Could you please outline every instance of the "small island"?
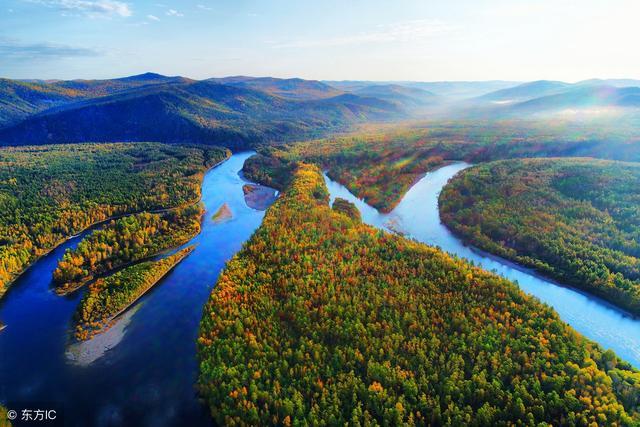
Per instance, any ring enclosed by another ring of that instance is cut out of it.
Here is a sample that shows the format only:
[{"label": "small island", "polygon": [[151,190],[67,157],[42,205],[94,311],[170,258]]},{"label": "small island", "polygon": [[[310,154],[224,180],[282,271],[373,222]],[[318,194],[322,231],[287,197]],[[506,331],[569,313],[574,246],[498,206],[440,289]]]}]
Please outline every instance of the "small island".
[{"label": "small island", "polygon": [[216,223],[226,222],[227,221],[232,219],[233,218],[233,214],[228,204],[224,203],[216,212],[212,217],[212,220]]},{"label": "small island", "polygon": [[246,203],[250,208],[258,210],[265,210],[276,200],[276,192],[271,188],[265,186],[254,184],[245,184],[243,187],[243,191]]},{"label": "small island", "polygon": [[112,324],[114,319],[128,308],[157,283],[180,262],[194,250],[195,246],[190,246],[168,257],[158,261],[151,261],[140,263],[122,270],[106,278],[98,280],[90,285],[80,303],[74,316],[76,324],[75,331],[75,337],[81,341],[89,339],[95,335],[108,329]]},{"label": "small island", "polygon": [[201,228],[200,217],[204,210],[199,203],[182,208],[172,209],[162,213],[152,213],[146,212],[113,220],[104,227],[91,233],[81,241],[77,248],[67,250],[53,274],[56,294],[63,295],[74,291],[90,281],[137,262],[145,260],[186,243],[198,234]]}]

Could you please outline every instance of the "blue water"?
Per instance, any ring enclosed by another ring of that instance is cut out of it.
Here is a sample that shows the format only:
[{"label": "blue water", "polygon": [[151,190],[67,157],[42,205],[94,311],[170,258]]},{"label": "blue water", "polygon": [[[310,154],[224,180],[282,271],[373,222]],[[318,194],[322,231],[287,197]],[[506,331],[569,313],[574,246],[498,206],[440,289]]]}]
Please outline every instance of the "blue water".
[{"label": "blue water", "polygon": [[[198,245],[194,251],[137,303],[111,330],[80,346],[69,342],[71,319],[80,298],[80,293],[65,298],[56,296],[51,290],[51,274],[66,249],[77,245],[82,236],[70,240],[36,263],[16,282],[0,303],[0,320],[8,326],[0,334],[0,401],[9,403],[9,408],[32,405],[36,401],[41,406],[63,407],[65,424],[81,426],[133,425],[139,426],[186,425],[212,425],[211,417],[198,400],[194,389],[197,373],[195,346],[202,309],[225,262],[236,253],[262,221],[264,213],[247,207],[242,190],[243,181],[238,174],[244,162],[252,153],[239,153],[207,173],[203,181],[202,194],[206,210],[201,233],[189,243]],[[226,222],[216,223],[210,218],[225,201],[229,205],[234,217]]]},{"label": "blue water", "polygon": [[324,176],[333,201],[336,196],[352,201],[359,208],[364,222],[379,228],[400,231],[408,237],[440,248],[454,255],[470,260],[475,264],[518,283],[521,289],[554,308],[563,320],[585,336],[598,343],[603,347],[612,349],[623,359],[640,368],[640,320],[615,307],[601,299],[543,278],[531,271],[520,267],[510,262],[465,245],[441,223],[438,208],[438,195],[448,180],[460,171],[472,165],[465,163],[454,163],[427,174],[408,191],[395,209],[388,214],[383,214],[356,197],[340,184]]}]

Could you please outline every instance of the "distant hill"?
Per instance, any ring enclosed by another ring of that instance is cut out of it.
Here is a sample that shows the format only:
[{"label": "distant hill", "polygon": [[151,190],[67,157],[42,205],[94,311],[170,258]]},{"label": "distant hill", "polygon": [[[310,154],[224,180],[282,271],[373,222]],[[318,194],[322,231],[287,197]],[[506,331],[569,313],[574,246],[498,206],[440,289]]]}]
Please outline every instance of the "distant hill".
[{"label": "distant hill", "polygon": [[0,79],[0,128],[12,125],[32,115],[51,108],[69,104],[80,100],[84,100],[150,85],[185,82],[190,80],[180,77],[168,77],[152,73],[148,73],[124,78],[105,80],[33,81],[27,81]]},{"label": "distant hill", "polygon": [[[605,80],[593,79],[572,84],[558,81],[536,81],[497,91],[456,104],[449,117],[478,119],[501,118],[529,118],[533,115],[555,115],[559,113],[584,114],[602,113],[606,111],[637,115],[640,111],[640,87],[634,86],[629,87],[604,84],[599,84]],[[611,80],[618,85],[640,83],[640,81],[628,80]]]},{"label": "distant hill", "polygon": [[77,91],[81,93],[87,98],[109,95],[118,92],[151,85],[155,85],[171,83],[183,83],[192,82],[194,81],[180,76],[170,77],[154,73],[145,73],[143,74],[120,78],[101,80],[78,80],[58,81],[50,83],[49,86],[65,89],[69,89]]},{"label": "distant hill", "polygon": [[564,110],[575,110],[591,108],[613,107],[628,108],[640,108],[640,88],[634,87],[619,88],[611,86],[584,86],[578,85],[560,93],[541,97],[533,99],[513,105],[508,110],[509,113],[543,113],[554,112]]},{"label": "distant hill", "polygon": [[[165,84],[140,84],[135,88],[105,96],[62,105],[28,118],[20,123],[0,131],[0,142],[11,145],[90,141],[100,142],[120,141],[196,142],[218,144],[233,148],[247,147],[267,141],[284,141],[294,138],[317,136],[323,132],[345,128],[357,122],[404,117],[404,113],[394,104],[380,99],[349,94],[315,100],[291,100],[260,91],[208,81],[187,81],[183,83],[173,81]],[[135,82],[149,82],[147,78]]]},{"label": "distant hill", "polygon": [[400,81],[352,81],[325,81],[325,83],[342,90],[349,91],[356,91],[365,87],[377,85],[394,85],[425,90],[441,97],[453,100],[457,100],[476,97],[502,89],[513,87],[518,85],[522,82],[502,81],[454,81],[432,82]]},{"label": "distant hill", "polygon": [[212,81],[223,84],[262,91],[270,94],[290,99],[304,100],[319,99],[334,97],[344,92],[322,82],[313,80],[305,80],[297,78],[287,79],[283,79],[267,77],[259,77],[234,76],[230,77],[208,79]]},{"label": "distant hill", "polygon": [[441,98],[431,92],[422,89],[403,86],[395,84],[383,84],[379,85],[373,85],[361,87],[351,91],[356,95],[373,97],[393,103],[403,108],[412,109],[423,107],[438,102]]},{"label": "distant hill", "polygon": [[477,98],[480,101],[505,102],[515,102],[522,101],[549,95],[556,94],[572,86],[570,84],[558,81],[541,80],[523,84],[513,87],[499,90],[482,96]]},{"label": "distant hill", "polygon": [[588,80],[581,81],[575,84],[578,85],[587,85],[591,86],[598,85],[605,85],[617,87],[640,87],[640,80],[630,79],[590,79]]},{"label": "distant hill", "polygon": [[0,79],[0,128],[6,126],[13,124],[31,115],[49,108],[71,102],[83,98],[83,94],[74,90],[65,89],[39,82],[25,82],[6,79]]}]

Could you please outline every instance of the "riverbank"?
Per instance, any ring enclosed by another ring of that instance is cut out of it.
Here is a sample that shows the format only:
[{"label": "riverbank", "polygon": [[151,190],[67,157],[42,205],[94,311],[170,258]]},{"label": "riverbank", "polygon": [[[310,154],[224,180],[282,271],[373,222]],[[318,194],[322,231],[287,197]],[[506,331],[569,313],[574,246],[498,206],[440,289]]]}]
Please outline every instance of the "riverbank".
[{"label": "riverbank", "polygon": [[86,340],[108,329],[116,317],[125,311],[154,286],[179,263],[194,250],[195,246],[189,246],[173,255],[158,261],[140,263],[124,269],[104,279],[100,279],[91,285],[78,306],[75,316],[76,321],[75,336],[78,340]]},{"label": "riverbank", "polygon": [[441,222],[438,206],[438,195],[450,178],[471,165],[461,162],[452,164],[429,173],[408,191],[395,209],[390,214],[383,214],[356,197],[344,186],[325,177],[332,198],[339,197],[352,201],[359,208],[364,222],[386,230],[393,229],[410,238],[438,247],[452,255],[467,259],[488,271],[493,271],[517,283],[524,291],[551,306],[557,311],[562,319],[586,337],[596,342],[606,349],[612,349],[623,359],[640,369],[640,320],[627,312],[603,300],[564,284],[546,278],[526,268],[467,245],[456,236]]},{"label": "riverbank", "polygon": [[200,203],[185,208],[160,214],[145,213],[128,216],[111,222],[102,229],[95,231],[81,241],[76,249],[65,253],[53,275],[57,295],[66,295],[98,277],[104,277],[127,266],[152,257],[187,243],[201,231],[201,218],[204,212]]},{"label": "riverbank", "polygon": [[636,189],[640,184],[640,167],[636,164],[587,159],[552,159],[514,159],[478,165],[453,178],[440,194],[439,205],[443,222],[466,242],[489,252],[531,268],[546,276],[604,299],[636,315],[640,315],[640,259],[638,255],[637,230],[640,225],[640,217],[634,213],[637,207]]},{"label": "riverbank", "polygon": [[[0,304],[0,320],[10,325],[0,333],[0,401],[47,402],[53,395],[64,411],[66,420],[77,426],[130,424],[137,425],[187,425],[197,427],[210,427],[211,414],[201,403],[193,389],[198,367],[194,351],[202,309],[221,270],[262,222],[264,212],[249,208],[245,203],[242,187],[246,182],[238,174],[251,152],[238,153],[205,174],[200,188],[206,213],[201,220],[202,231],[187,244],[196,246],[192,253],[181,262],[127,310],[118,316],[109,330],[88,341],[75,341],[72,336],[73,317],[82,296],[88,288],[61,298],[53,293],[51,287],[52,273],[66,249],[73,249],[81,238],[70,240],[39,261],[18,280]],[[227,203],[234,214],[233,220],[220,223],[213,222],[212,216],[223,203]]]}]

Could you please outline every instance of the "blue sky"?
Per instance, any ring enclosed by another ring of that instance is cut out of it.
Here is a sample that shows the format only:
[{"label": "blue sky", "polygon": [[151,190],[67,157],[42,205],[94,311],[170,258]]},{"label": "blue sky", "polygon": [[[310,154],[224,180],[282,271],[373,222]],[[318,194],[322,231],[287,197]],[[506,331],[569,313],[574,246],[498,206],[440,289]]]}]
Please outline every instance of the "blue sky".
[{"label": "blue sky", "polygon": [[152,71],[164,74],[203,78],[237,74],[318,79],[408,80],[519,80],[552,79],[574,81],[590,78],[640,78],[640,59],[636,44],[640,37],[640,3],[636,0],[459,0],[440,1],[420,0],[294,0],[0,0],[0,76],[14,78],[106,78]]}]

